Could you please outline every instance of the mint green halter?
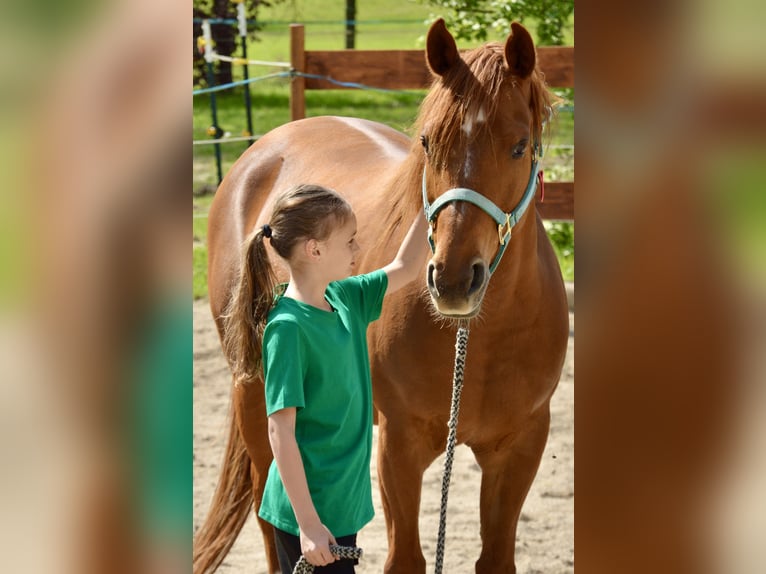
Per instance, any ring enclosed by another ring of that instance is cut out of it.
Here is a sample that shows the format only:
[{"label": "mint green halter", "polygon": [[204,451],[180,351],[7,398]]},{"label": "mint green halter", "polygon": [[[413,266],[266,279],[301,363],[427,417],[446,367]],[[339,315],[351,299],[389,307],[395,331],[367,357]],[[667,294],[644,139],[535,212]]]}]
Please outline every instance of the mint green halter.
[{"label": "mint green halter", "polygon": [[432,251],[435,252],[435,246],[432,235],[434,223],[439,212],[449,203],[457,201],[464,201],[477,206],[490,216],[498,225],[499,250],[488,269],[491,275],[499,263],[510,240],[512,228],[516,225],[532,201],[537,188],[539,160],[542,156],[542,147],[536,142],[533,152],[533,159],[530,176],[526,189],[518,205],[511,212],[506,213],[490,200],[472,189],[464,188],[453,188],[438,197],[431,205],[428,201],[426,187],[426,165],[423,170],[422,187],[423,205],[426,218],[429,223],[428,238]]}]

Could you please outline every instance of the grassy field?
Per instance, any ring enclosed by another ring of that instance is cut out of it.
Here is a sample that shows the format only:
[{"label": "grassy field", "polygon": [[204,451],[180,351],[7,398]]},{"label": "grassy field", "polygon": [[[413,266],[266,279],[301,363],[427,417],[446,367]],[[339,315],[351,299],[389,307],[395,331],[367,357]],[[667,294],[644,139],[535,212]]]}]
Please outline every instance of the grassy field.
[{"label": "grassy field", "polygon": [[[306,27],[306,49],[343,49],[345,4],[342,0],[304,0],[261,10],[260,18],[263,28],[256,39],[248,43],[248,58],[273,62],[287,62],[289,58],[289,22],[303,22]],[[389,93],[364,90],[323,90],[306,92],[306,111],[308,116],[337,115],[360,117],[382,122],[408,134],[414,122],[424,91]],[[427,28],[425,21],[433,9],[419,2],[384,0],[373,5],[359,7],[356,20],[367,21],[358,25],[356,44],[358,49],[421,49]],[[213,145],[193,145],[194,219],[194,298],[204,297],[207,293],[206,276],[206,213],[217,183],[215,154]],[[287,77],[254,82],[251,87],[253,129],[257,136],[289,121],[289,86]],[[216,93],[219,127],[229,136],[243,136],[247,126],[243,87]],[[565,278],[572,280],[574,275],[573,224],[555,224],[549,232],[558,251]],[[552,147],[547,153],[545,165],[546,181],[569,180],[574,178],[573,149]],[[207,131],[211,123],[210,95],[197,95],[193,103],[193,135],[195,142],[209,139]],[[550,146],[573,145],[574,115],[569,111],[560,113],[551,130]],[[246,141],[221,144],[222,170],[224,174],[249,145]],[[251,79],[281,70],[254,66],[249,71]],[[573,103],[572,90],[561,91],[569,103]],[[235,80],[242,77],[241,67],[234,67]],[[469,48],[476,44],[459,42],[460,48]]]}]

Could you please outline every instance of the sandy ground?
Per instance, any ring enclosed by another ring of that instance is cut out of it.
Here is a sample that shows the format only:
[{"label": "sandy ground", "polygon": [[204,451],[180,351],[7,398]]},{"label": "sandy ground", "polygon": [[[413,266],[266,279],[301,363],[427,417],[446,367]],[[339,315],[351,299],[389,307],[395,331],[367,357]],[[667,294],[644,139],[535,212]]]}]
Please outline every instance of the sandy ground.
[{"label": "sandy ground", "polygon": [[[562,377],[551,403],[551,431],[538,474],[523,508],[516,543],[516,563],[519,574],[562,574],[574,572],[574,316],[570,315],[570,336],[567,357]],[[194,303],[194,529],[204,517],[217,480],[227,429],[230,379],[206,300]],[[470,450],[462,445],[456,451],[449,497],[444,573],[459,574],[473,572],[480,550],[478,503],[481,474]],[[435,461],[425,474],[420,516],[421,542],[427,562],[427,571],[432,571],[437,537],[443,456]],[[366,552],[356,571],[369,574],[382,572],[387,550],[384,518],[377,487],[376,453],[373,451],[371,472],[376,516],[360,533],[358,543]],[[256,520],[251,516],[219,572],[231,573],[267,574],[261,536]]]}]

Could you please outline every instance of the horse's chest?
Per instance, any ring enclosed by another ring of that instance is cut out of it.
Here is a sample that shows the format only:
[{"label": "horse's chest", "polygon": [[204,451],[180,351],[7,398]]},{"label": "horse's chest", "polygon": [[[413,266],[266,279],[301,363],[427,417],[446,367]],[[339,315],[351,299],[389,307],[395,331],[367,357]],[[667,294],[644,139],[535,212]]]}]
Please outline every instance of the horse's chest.
[{"label": "horse's chest", "polygon": [[[501,428],[508,428],[520,425],[542,405],[548,401],[556,385],[557,378],[555,373],[541,368],[531,353],[516,353],[506,350],[506,353],[487,357],[477,343],[472,362],[470,343],[468,353],[461,397],[460,414],[460,424],[464,429]],[[447,391],[451,392],[452,372],[450,368],[443,375],[447,380]],[[449,411],[445,409],[445,416],[449,416]]]}]

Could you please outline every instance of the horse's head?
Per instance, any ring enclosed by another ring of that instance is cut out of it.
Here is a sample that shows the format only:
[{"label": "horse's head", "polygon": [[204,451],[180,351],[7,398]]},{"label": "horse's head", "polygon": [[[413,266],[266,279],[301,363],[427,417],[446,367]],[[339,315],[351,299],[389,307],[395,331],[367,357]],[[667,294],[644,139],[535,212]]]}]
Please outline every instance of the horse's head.
[{"label": "horse's head", "polygon": [[[536,67],[535,47],[527,30],[515,22],[505,44],[492,43],[461,55],[442,20],[436,20],[427,36],[427,62],[436,79],[422,106],[418,123],[420,141],[426,156],[423,178],[423,198],[431,223],[431,238],[434,254],[428,266],[427,283],[436,310],[445,317],[468,318],[478,314],[491,274],[510,238],[510,228],[519,218],[524,222],[535,215],[522,216],[525,208],[533,200],[537,157],[543,123],[550,106],[549,94]],[[511,216],[520,204],[525,207]]]}]

